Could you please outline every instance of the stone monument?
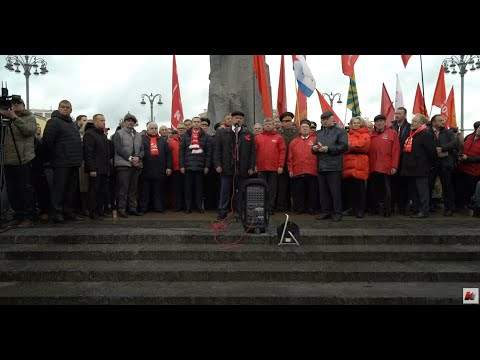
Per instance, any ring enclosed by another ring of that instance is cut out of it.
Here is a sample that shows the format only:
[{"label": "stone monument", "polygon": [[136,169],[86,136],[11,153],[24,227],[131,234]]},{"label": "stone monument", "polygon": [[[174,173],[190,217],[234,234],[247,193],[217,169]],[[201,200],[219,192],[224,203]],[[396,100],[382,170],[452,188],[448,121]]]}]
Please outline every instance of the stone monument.
[{"label": "stone monument", "polygon": [[[253,55],[210,55],[210,76],[209,95],[207,117],[211,120],[212,126],[217,123],[222,121],[225,114],[237,110],[244,112],[245,116],[244,124],[251,130],[256,122],[263,121],[265,116],[262,107],[262,101],[258,86],[258,82],[253,69]],[[267,75],[269,73],[267,64]]]}]

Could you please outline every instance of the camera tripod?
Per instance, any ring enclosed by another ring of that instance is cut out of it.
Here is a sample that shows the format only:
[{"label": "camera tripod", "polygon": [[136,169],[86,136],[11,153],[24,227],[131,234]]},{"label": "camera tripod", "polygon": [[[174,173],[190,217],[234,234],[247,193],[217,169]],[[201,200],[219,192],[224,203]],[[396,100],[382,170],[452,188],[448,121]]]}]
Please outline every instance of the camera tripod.
[{"label": "camera tripod", "polygon": [[6,158],[5,147],[5,143],[6,137],[9,132],[12,137],[15,151],[19,161],[19,165],[22,165],[21,157],[20,156],[15,138],[13,133],[11,124],[12,124],[11,120],[5,118],[0,115],[0,226],[1,226],[8,221],[7,214],[8,209],[3,209],[3,193],[5,186],[5,164]]}]

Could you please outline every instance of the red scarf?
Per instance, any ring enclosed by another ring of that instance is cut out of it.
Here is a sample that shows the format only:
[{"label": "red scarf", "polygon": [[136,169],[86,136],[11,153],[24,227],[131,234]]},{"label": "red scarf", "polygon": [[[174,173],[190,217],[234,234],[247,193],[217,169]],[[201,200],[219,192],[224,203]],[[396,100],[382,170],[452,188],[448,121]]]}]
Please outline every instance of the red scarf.
[{"label": "red scarf", "polygon": [[159,153],[157,140],[159,137],[158,133],[157,135],[153,136],[147,135],[150,139],[150,152],[151,156],[159,156]]},{"label": "red scarf", "polygon": [[412,152],[413,138],[413,137],[427,128],[427,127],[424,123],[423,125],[416,129],[412,134],[412,131],[410,135],[406,140],[404,146],[404,152]]},{"label": "red scarf", "polygon": [[188,148],[192,149],[192,154],[198,154],[203,153],[199,140],[200,132],[201,128],[196,130],[192,128],[191,137],[191,144]]}]

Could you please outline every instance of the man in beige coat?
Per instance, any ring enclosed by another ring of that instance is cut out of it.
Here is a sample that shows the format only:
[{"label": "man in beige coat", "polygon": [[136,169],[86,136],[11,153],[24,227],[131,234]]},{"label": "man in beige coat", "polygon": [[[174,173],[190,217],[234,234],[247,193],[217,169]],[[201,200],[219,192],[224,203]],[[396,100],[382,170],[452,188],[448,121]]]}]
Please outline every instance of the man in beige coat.
[{"label": "man in beige coat", "polygon": [[[34,143],[34,138],[36,130],[36,120],[34,115],[30,111],[26,110],[24,101],[20,98],[14,98],[10,109],[0,109],[0,114],[3,120],[2,130],[6,131],[5,136],[5,176],[8,198],[14,212],[14,225],[21,227],[29,227],[33,225],[34,215],[34,192],[32,182],[32,166],[31,161],[35,158]],[[11,124],[6,128],[4,124]]]}]

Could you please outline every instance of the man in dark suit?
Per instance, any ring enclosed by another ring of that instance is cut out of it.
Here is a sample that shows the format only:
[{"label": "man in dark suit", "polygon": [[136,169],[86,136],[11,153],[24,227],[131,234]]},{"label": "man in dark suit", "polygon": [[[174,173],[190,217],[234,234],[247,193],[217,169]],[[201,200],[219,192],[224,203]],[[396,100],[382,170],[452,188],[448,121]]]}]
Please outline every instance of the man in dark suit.
[{"label": "man in dark suit", "polygon": [[221,174],[220,200],[218,210],[218,219],[223,221],[227,216],[228,210],[228,206],[233,189],[235,195],[234,204],[239,214],[242,184],[250,176],[254,173],[256,156],[254,138],[254,134],[245,127],[242,127],[245,116],[243,112],[235,110],[232,114],[232,125],[217,133],[216,138],[216,143],[214,155],[214,166],[217,173]]},{"label": "man in dark suit", "polygon": [[413,207],[414,213],[409,217],[416,218],[423,218],[428,217],[429,207],[429,177],[430,171],[436,160],[436,149],[434,136],[431,131],[427,131],[426,118],[423,114],[417,114],[412,118],[411,127],[411,132],[404,144],[403,155],[401,167],[401,175],[409,178],[409,196],[413,201]]}]

